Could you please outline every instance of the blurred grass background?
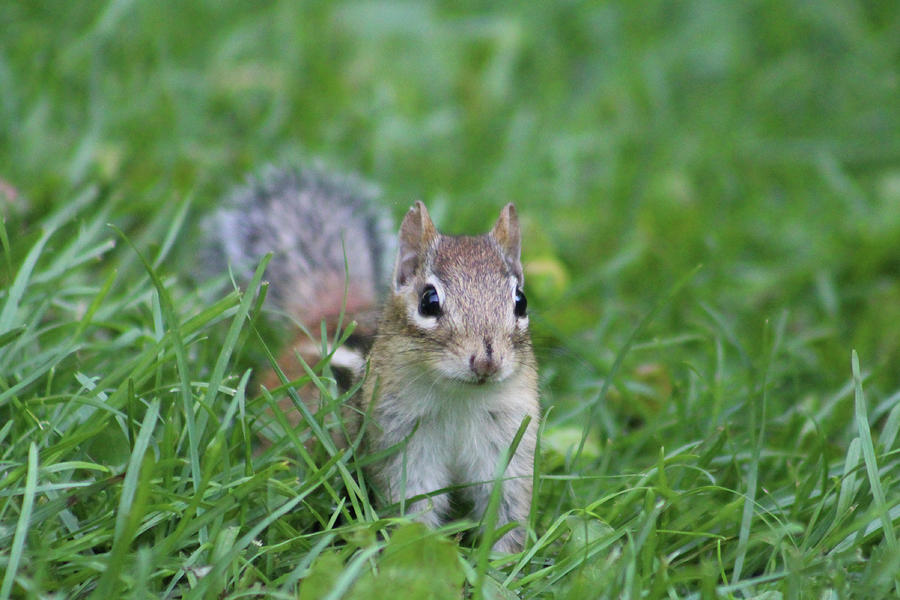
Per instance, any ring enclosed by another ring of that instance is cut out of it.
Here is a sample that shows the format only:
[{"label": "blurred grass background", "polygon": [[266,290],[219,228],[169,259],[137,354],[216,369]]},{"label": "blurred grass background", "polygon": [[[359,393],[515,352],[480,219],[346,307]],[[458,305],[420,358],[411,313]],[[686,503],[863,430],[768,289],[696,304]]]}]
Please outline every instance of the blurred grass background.
[{"label": "blurred grass background", "polygon": [[[830,2],[820,6],[801,2],[565,3],[500,8],[477,3],[187,3],[180,6],[122,1],[105,3],[5,3],[1,70],[4,178],[22,190],[37,215],[82,185],[101,185],[128,201],[122,210],[137,226],[160,204],[190,197],[198,204],[213,205],[225,189],[267,162],[293,162],[315,156],[381,183],[397,215],[416,197],[437,204],[438,217],[458,232],[484,228],[503,201],[517,201],[529,227],[528,259],[548,270],[541,313],[568,334],[591,334],[600,315],[618,311],[641,313],[660,287],[700,263],[705,267],[691,289],[738,321],[742,339],[758,334],[761,320],[787,308],[799,325],[828,327],[836,344],[819,371],[846,374],[846,347],[854,346],[874,364],[896,364],[900,337],[881,335],[898,318],[897,259],[900,253],[900,136],[897,13],[889,3]],[[688,316],[677,310],[669,326]]]},{"label": "blurred grass background", "polygon": [[[746,456],[765,417],[766,429],[761,453],[768,490],[792,489],[815,468],[824,495],[857,432],[850,380],[850,349],[859,351],[876,440],[898,398],[900,369],[900,4],[879,1],[605,2],[490,3],[486,2],[113,2],[1,2],[0,13],[0,177],[5,183],[6,257],[0,266],[0,287],[8,290],[47,217],[94,189],[65,232],[88,234],[98,243],[116,235],[92,226],[94,216],[115,223],[148,255],[160,254],[160,272],[178,277],[178,307],[193,307],[187,280],[198,245],[191,222],[262,165],[320,160],[378,183],[396,216],[421,197],[446,232],[484,231],[504,202],[516,201],[523,222],[529,298],[549,417],[547,469],[597,477],[546,485],[547,521],[623,485],[605,478],[652,471],[663,451],[727,436],[717,455],[727,485],[743,490]],[[46,300],[51,308],[36,324],[51,332],[91,299],[87,293],[117,269],[112,292],[130,312],[114,317],[135,325],[153,320],[153,307],[134,288],[148,281],[132,250],[122,244],[67,275],[71,294]],[[99,344],[53,366],[60,373],[113,369],[116,358]],[[661,300],[661,308],[613,373],[614,363],[641,319]],[[43,389],[65,395],[65,376],[23,387],[19,397],[40,398]],[[593,416],[585,462],[573,461],[571,443],[581,435],[585,412]],[[3,389],[28,379],[25,366],[7,358]],[[163,241],[187,200],[192,209],[170,248]],[[844,566],[825,571],[826,588],[847,575]],[[787,520],[815,529],[805,506]],[[895,451],[883,447],[894,466],[882,472],[887,482],[897,479]],[[20,465],[28,448],[18,443],[5,459]],[[717,578],[701,566],[687,587]],[[665,295],[698,265],[703,265],[670,300]],[[59,236],[48,241],[47,257],[63,247]],[[20,413],[0,401],[0,420]],[[597,512],[615,525],[619,510]],[[763,573],[770,559],[760,556],[754,568]],[[733,542],[739,527],[721,533]],[[26,426],[11,430],[27,440]]]}]

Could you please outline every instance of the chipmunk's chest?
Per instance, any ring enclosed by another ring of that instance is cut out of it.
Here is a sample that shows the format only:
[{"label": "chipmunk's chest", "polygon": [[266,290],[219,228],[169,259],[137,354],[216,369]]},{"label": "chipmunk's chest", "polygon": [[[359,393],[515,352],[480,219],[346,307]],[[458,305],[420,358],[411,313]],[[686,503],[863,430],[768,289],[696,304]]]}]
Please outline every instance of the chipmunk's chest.
[{"label": "chipmunk's chest", "polygon": [[448,384],[412,385],[407,387],[402,395],[385,398],[376,411],[382,434],[381,447],[388,447],[408,439],[407,460],[424,468],[444,471],[456,481],[469,481],[489,479],[492,475],[497,456],[508,447],[522,418],[528,413],[527,403],[516,399],[519,392],[515,380],[500,385],[480,386]]}]

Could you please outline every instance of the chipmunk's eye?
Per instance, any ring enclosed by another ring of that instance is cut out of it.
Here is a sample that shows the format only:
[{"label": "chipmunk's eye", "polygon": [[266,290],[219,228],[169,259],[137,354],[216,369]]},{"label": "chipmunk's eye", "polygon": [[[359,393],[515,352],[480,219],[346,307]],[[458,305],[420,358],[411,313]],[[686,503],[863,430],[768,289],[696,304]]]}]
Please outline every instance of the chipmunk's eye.
[{"label": "chipmunk's eye", "polygon": [[439,296],[434,286],[430,285],[427,285],[422,292],[418,309],[420,315],[427,317],[439,317],[442,313]]},{"label": "chipmunk's eye", "polygon": [[527,300],[524,294],[521,289],[516,289],[515,296],[515,302],[514,313],[517,318],[521,318],[525,316],[527,311]]}]

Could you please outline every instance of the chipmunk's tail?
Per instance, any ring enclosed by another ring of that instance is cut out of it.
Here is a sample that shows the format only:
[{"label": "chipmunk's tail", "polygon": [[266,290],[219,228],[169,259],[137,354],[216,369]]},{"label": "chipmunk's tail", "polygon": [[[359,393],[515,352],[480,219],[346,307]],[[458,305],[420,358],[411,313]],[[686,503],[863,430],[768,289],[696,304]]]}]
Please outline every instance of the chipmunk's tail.
[{"label": "chipmunk's tail", "polygon": [[[348,319],[359,320],[354,356],[349,361],[360,361],[374,332],[378,304],[390,279],[394,248],[391,221],[385,208],[378,203],[378,189],[354,177],[334,174],[318,167],[287,169],[270,167],[231,193],[220,208],[207,219],[203,227],[208,246],[204,256],[204,272],[224,273],[229,265],[242,281],[247,281],[261,257],[270,252],[273,256],[267,267],[265,278],[269,284],[267,303],[300,322],[316,335],[323,320],[332,328],[343,310]],[[293,349],[306,353],[301,340],[293,345]]]}]

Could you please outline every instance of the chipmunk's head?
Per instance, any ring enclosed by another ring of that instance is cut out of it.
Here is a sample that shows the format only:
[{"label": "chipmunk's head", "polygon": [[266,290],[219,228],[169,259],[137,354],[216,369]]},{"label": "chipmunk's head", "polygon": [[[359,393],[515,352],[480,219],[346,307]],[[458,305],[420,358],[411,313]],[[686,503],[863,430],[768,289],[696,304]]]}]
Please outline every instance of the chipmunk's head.
[{"label": "chipmunk's head", "polygon": [[523,290],[524,277],[520,259],[520,232],[514,204],[506,204],[490,233],[478,236],[444,236],[437,231],[424,205],[418,201],[407,213],[400,228],[397,259],[393,279],[395,309],[402,312],[403,333],[411,339],[415,356],[408,357],[438,377],[466,384],[487,384],[499,382],[511,376],[521,366],[525,352],[530,352],[527,303]]}]

